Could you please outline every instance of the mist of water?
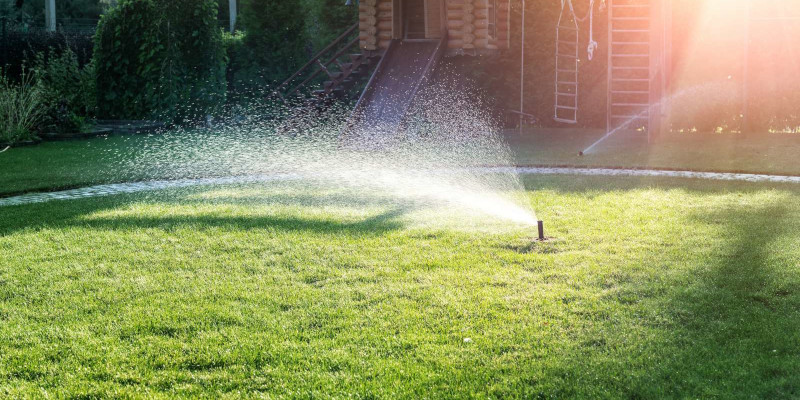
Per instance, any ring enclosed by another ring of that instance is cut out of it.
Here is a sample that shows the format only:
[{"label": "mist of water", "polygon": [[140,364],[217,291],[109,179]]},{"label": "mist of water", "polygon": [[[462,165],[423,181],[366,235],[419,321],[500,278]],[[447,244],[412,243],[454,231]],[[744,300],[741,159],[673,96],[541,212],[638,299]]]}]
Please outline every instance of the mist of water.
[{"label": "mist of water", "polygon": [[[730,85],[730,82],[721,81],[717,82],[710,82],[686,88],[667,96],[663,96],[659,101],[651,105],[646,109],[632,116],[615,128],[609,131],[603,136],[579,153],[582,155],[587,155],[593,153],[597,147],[608,139],[621,131],[631,129],[634,121],[639,120],[653,112],[658,112],[661,106],[665,104],[688,98],[702,99],[707,102],[711,97],[708,93],[715,93],[724,92],[723,89]],[[700,109],[709,107],[709,104],[699,104],[693,103],[695,107]]]},{"label": "mist of water", "polygon": [[[170,178],[291,174],[313,185],[347,191],[355,195],[378,193],[385,203],[420,208],[443,207],[464,217],[488,217],[513,224],[536,225],[536,217],[524,195],[524,188],[512,166],[511,154],[498,128],[478,101],[446,84],[426,89],[412,107],[409,117],[401,129],[383,129],[379,125],[363,129],[347,128],[349,109],[330,109],[322,114],[313,109],[285,107],[274,113],[272,118],[252,118],[236,124],[224,123],[210,130],[173,130],[148,147],[139,149],[127,169],[137,171],[136,175],[152,174]],[[487,165],[509,167],[489,173],[479,167]]]}]

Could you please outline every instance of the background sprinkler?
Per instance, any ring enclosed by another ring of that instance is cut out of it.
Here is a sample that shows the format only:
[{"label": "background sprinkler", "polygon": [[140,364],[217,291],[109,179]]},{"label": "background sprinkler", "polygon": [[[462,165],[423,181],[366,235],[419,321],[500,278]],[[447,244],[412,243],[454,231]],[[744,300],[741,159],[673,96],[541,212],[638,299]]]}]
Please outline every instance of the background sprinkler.
[{"label": "background sprinkler", "polygon": [[538,240],[541,241],[542,241],[546,240],[544,234],[543,220],[542,222],[540,219],[537,223],[538,227]]},{"label": "background sprinkler", "polygon": [[578,156],[583,156],[584,154],[583,150],[582,152],[581,150],[578,154]]}]

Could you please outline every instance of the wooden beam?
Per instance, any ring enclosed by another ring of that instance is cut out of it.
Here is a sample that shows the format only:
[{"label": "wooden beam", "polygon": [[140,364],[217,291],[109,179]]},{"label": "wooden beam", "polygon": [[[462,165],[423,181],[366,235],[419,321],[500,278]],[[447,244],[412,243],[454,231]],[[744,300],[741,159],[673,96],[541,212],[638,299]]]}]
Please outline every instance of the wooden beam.
[{"label": "wooden beam", "polygon": [[230,32],[235,34],[237,15],[237,0],[229,0],[229,12]]},{"label": "wooden beam", "polygon": [[650,79],[648,135],[648,141],[651,142],[660,136],[661,132],[663,119],[662,112],[664,92],[664,55],[664,35],[666,31],[664,13],[664,2],[667,0],[650,0],[650,64],[649,79]]},{"label": "wooden beam", "polygon": [[55,0],[45,0],[46,29],[50,32],[56,32],[56,13]]}]

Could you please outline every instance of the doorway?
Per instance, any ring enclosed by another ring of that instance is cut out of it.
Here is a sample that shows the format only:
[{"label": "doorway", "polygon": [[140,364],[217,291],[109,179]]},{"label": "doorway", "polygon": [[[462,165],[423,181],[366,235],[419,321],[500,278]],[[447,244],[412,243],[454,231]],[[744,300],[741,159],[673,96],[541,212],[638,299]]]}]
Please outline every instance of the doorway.
[{"label": "doorway", "polygon": [[426,39],[425,5],[425,0],[404,0],[402,12],[404,36],[405,39]]}]

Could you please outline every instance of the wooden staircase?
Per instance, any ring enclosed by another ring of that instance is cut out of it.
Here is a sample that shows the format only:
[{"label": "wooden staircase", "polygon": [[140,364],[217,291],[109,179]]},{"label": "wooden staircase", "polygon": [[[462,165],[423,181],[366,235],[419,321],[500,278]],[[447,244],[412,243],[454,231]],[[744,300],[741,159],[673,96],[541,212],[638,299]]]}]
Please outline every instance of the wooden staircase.
[{"label": "wooden staircase", "polygon": [[290,77],[276,88],[275,93],[284,103],[301,104],[316,107],[323,107],[334,100],[351,100],[357,97],[360,92],[354,89],[366,82],[374,68],[382,56],[382,52],[359,52],[358,23],[348,29],[311,59]]}]

